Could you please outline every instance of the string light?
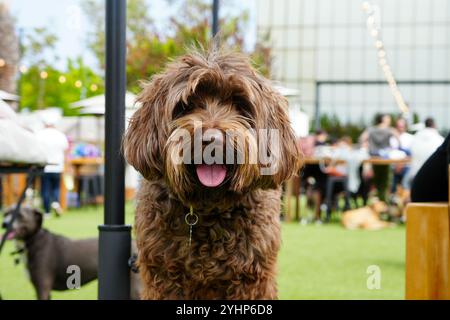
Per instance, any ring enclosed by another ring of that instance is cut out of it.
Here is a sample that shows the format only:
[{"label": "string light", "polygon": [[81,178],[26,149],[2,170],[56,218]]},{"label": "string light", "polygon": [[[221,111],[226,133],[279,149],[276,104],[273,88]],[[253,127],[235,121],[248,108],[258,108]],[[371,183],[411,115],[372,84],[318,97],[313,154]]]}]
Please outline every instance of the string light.
[{"label": "string light", "polygon": [[75,87],[80,88],[81,88],[83,84],[82,85],[82,81],[78,80],[75,82]]},{"label": "string light", "polygon": [[24,65],[23,65],[19,67],[19,71],[23,74],[27,73],[28,72],[28,68]]},{"label": "string light", "polygon": [[409,113],[409,108],[405,102],[396,81],[391,68],[388,62],[387,58],[387,54],[384,48],[384,44],[381,38],[380,31],[380,27],[377,23],[376,15],[379,11],[377,7],[372,5],[370,2],[367,1],[363,3],[362,8],[368,15],[367,22],[367,26],[369,30],[370,34],[375,40],[375,46],[378,51],[379,64],[384,74],[385,78],[388,83],[395,101],[402,113]]},{"label": "string light", "polygon": [[41,79],[47,79],[48,77],[48,73],[46,71],[42,71],[40,74]]},{"label": "string light", "polygon": [[59,82],[59,83],[63,84],[66,83],[66,77],[62,75],[61,75],[58,80]]},{"label": "string light", "polygon": [[0,68],[5,67],[6,63],[7,62],[3,59],[0,59]]},{"label": "string light", "polygon": [[96,92],[98,90],[98,86],[96,84],[92,84],[90,87],[90,89],[92,92]]}]

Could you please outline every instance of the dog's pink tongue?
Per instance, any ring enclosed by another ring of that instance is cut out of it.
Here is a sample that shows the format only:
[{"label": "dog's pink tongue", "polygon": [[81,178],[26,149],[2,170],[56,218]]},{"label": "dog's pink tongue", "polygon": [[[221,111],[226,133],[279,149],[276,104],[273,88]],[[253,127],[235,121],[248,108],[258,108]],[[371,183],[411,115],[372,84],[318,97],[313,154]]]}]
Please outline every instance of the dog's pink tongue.
[{"label": "dog's pink tongue", "polygon": [[6,240],[13,240],[15,237],[15,233],[14,231],[10,231],[12,232],[8,233]]},{"label": "dog's pink tongue", "polygon": [[197,175],[200,181],[204,186],[209,187],[216,187],[220,185],[225,179],[227,171],[226,166],[222,165],[212,164],[214,165],[207,165],[203,164],[197,166],[196,169]]}]

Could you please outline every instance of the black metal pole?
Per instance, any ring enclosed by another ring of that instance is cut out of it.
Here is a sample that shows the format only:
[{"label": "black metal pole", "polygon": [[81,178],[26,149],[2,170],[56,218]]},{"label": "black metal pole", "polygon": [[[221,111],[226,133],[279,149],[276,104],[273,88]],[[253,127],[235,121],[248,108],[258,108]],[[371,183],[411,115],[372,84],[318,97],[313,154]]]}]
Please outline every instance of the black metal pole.
[{"label": "black metal pole", "polygon": [[126,0],[106,0],[106,103],[105,126],[105,206],[104,216],[105,224],[99,227],[99,300],[128,300],[130,293],[130,285],[128,261],[131,255],[131,227],[125,224],[125,169],[124,160],[121,154],[121,141],[125,126],[126,63]]},{"label": "black metal pole", "polygon": [[219,13],[220,1],[218,0],[213,0],[213,14],[212,25],[212,29],[213,37],[214,37],[218,34],[219,30]]}]

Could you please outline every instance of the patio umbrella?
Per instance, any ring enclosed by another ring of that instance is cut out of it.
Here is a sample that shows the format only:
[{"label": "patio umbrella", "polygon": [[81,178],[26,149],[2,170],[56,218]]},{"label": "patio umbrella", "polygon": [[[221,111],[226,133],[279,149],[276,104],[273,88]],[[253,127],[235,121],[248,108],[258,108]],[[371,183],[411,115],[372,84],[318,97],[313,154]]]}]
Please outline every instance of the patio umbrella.
[{"label": "patio umbrella", "polygon": [[19,101],[19,96],[12,94],[2,90],[0,90],[0,99],[7,101]]},{"label": "patio umbrella", "polygon": [[[82,115],[91,115],[97,117],[98,121],[98,128],[100,125],[101,118],[105,116],[105,94],[100,95],[89,98],[75,102],[70,105],[73,108],[80,108],[79,113]],[[139,105],[139,103],[136,103],[136,95],[135,95],[127,91],[125,98],[126,115],[126,119],[130,118]],[[98,141],[101,141],[103,134],[102,132],[99,132]]]},{"label": "patio umbrella", "polygon": [[286,97],[295,97],[300,95],[300,94],[299,90],[285,87],[279,84],[274,84],[274,88],[282,95]]},{"label": "patio umbrella", "polygon": [[0,119],[2,118],[15,119],[17,116],[15,112],[13,110],[6,102],[1,99],[0,100]]},{"label": "patio umbrella", "polygon": [[[75,102],[70,105],[73,108],[81,108],[80,113],[82,114],[101,115],[105,115],[105,96],[104,94],[96,96]],[[126,99],[125,104],[126,108],[131,110],[135,109],[140,105],[136,101],[136,95],[135,95],[127,91],[125,99]]]}]

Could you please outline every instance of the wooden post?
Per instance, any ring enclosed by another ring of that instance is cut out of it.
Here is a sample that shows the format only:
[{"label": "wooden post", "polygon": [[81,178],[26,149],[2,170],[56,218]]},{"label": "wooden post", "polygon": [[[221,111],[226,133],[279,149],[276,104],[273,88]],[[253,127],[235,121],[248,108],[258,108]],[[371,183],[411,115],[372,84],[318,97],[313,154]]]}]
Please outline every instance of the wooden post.
[{"label": "wooden post", "polygon": [[406,255],[406,299],[421,300],[446,300],[450,299],[450,253],[449,249],[450,237],[450,212],[448,203],[411,203],[407,208]]},{"label": "wooden post", "polygon": [[291,218],[291,200],[293,191],[293,187],[294,181],[293,183],[293,178],[292,178],[285,182],[284,199],[284,211],[286,222],[290,222]]}]

